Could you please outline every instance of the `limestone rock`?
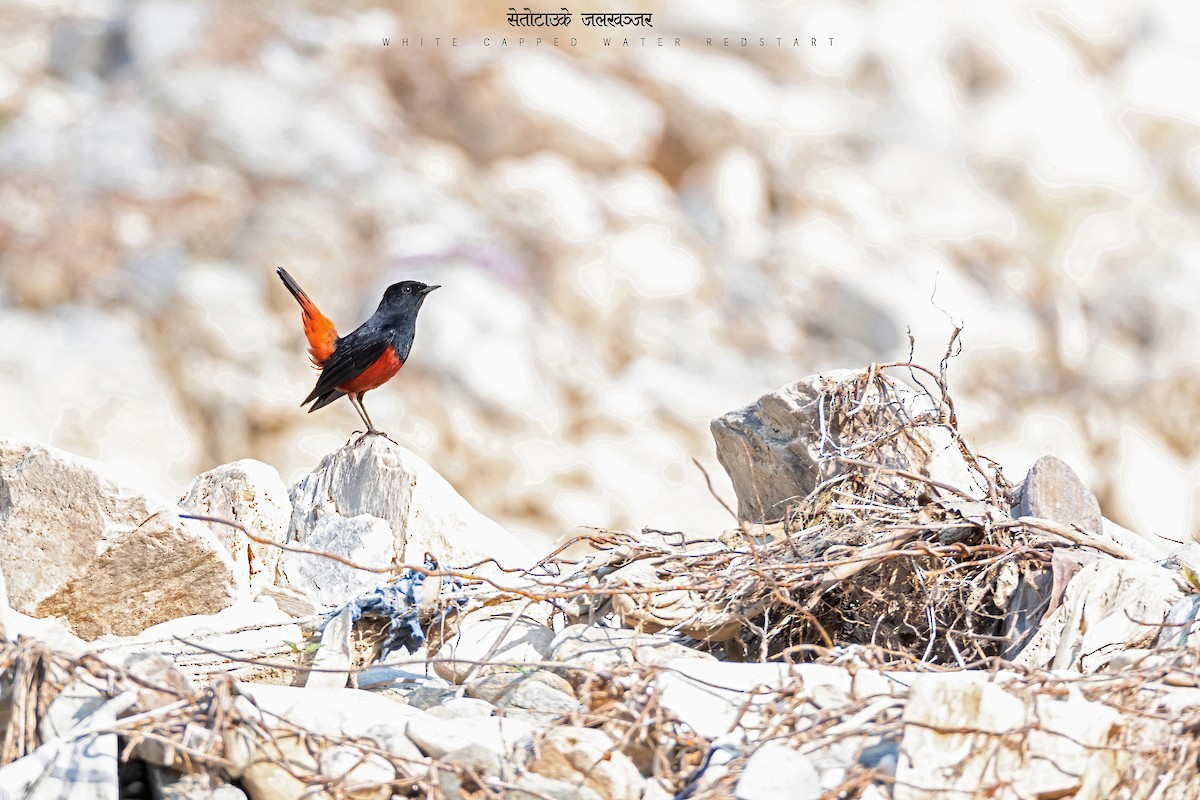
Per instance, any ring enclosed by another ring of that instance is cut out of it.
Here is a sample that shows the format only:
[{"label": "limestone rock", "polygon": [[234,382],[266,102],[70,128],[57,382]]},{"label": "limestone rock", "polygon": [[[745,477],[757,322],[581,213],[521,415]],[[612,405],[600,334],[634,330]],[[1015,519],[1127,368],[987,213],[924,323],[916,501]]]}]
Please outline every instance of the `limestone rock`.
[{"label": "limestone rock", "polygon": [[451,697],[440,705],[429,709],[427,713],[431,716],[447,721],[451,720],[492,716],[495,708],[490,702],[472,697]]},{"label": "limestone rock", "polygon": [[663,708],[704,737],[717,738],[731,731],[739,724],[748,729],[767,722],[765,715],[773,712],[772,694],[798,684],[805,687],[807,705],[800,706],[814,713],[844,706],[852,702],[887,701],[902,687],[903,676],[890,678],[877,671],[863,667],[851,671],[848,667],[818,664],[788,665],[769,663],[739,663],[678,659],[671,661],[655,680]]},{"label": "limestone rock", "polygon": [[497,673],[471,679],[465,683],[466,694],[470,697],[479,698],[493,704],[501,704],[507,695],[526,684],[533,683],[541,684],[554,691],[574,699],[573,689],[568,681],[553,672],[546,670],[538,670],[531,672],[511,672]]},{"label": "limestone rock", "polygon": [[533,728],[523,721],[500,717],[479,717],[449,721],[424,713],[410,718],[405,728],[405,735],[430,757],[439,759],[449,753],[472,744],[480,745],[503,757],[508,756],[516,745],[527,742]]},{"label": "limestone rock", "polygon": [[819,800],[823,795],[819,774],[809,757],[801,754],[798,750],[781,743],[769,742],[754,753],[747,763],[738,781],[734,796],[739,800],[770,800],[784,796],[797,800]]},{"label": "limestone rock", "polygon": [[37,616],[64,616],[83,639],[110,633],[130,636],[153,624],[186,615],[212,613],[232,604],[240,595],[234,564],[223,546],[204,525],[179,519],[176,508],[155,500],[107,475],[101,466],[40,444],[0,442],[0,563],[8,583],[10,603],[15,610]]},{"label": "limestone rock", "polygon": [[[883,464],[921,474],[981,497],[983,487],[979,477],[968,467],[947,427],[938,423],[942,409],[928,396],[885,376],[862,390],[861,420],[871,420],[865,428],[852,420],[836,418],[822,420],[828,396],[854,386],[856,381],[866,381],[865,373],[841,370],[812,376],[764,395],[752,404],[713,420],[710,426],[719,460],[731,478],[738,501],[738,517],[751,522],[782,517],[790,499],[803,498],[819,483],[845,469],[831,458],[834,447],[852,451],[861,438],[877,438],[881,431],[905,427],[905,434],[884,445]],[[827,425],[828,438],[823,438],[821,424]],[[880,392],[879,382],[886,386],[886,395]]]},{"label": "limestone rock", "polygon": [[510,627],[511,613],[498,613],[493,608],[485,608],[465,616],[457,636],[435,650],[431,647],[430,655],[438,659],[433,665],[435,673],[448,681],[460,683],[470,675],[484,675],[513,668],[502,663],[491,666],[476,666],[476,662],[484,660],[509,663],[546,661],[555,635],[551,628],[533,618],[521,617]]},{"label": "limestone rock", "polygon": [[1047,455],[1038,459],[1028,473],[1021,491],[1018,516],[1033,516],[1051,520],[1068,526],[1077,525],[1085,531],[1095,533],[1102,533],[1101,510],[1096,498],[1070,466],[1056,457]]},{"label": "limestone rock", "polygon": [[[180,507],[191,514],[229,519],[245,526],[256,537],[278,543],[285,541],[291,514],[291,506],[287,489],[274,467],[252,459],[244,459],[212,469],[196,477],[179,503]],[[248,582],[252,597],[273,584],[281,552],[280,548],[250,540],[245,533],[231,526],[204,522],[229,551],[241,578]]]},{"label": "limestone rock", "polygon": [[[394,547],[395,540],[391,529],[386,521],[366,513],[347,518],[334,511],[329,511],[320,517],[303,543],[307,549],[331,553],[363,566],[386,569],[395,557]],[[323,556],[286,551],[282,556],[280,570],[287,585],[313,602],[325,607],[339,606],[385,582],[386,574],[361,570]]]},{"label": "limestone rock", "polygon": [[550,730],[538,742],[528,768],[532,771],[551,779],[574,783],[581,783],[609,800],[640,800],[644,780],[630,758],[615,748],[615,743],[605,732],[596,729],[575,727],[558,727]]},{"label": "limestone rock", "polygon": [[1182,578],[1177,574],[1155,564],[1100,559],[1083,566],[1067,585],[1062,603],[1045,621],[1013,661],[1034,668],[1075,669],[1090,673],[1101,669],[1121,650],[1150,646],[1159,636],[1161,627],[1175,603],[1183,597]]},{"label": "limestone rock", "polygon": [[423,553],[430,552],[444,565],[462,565],[493,557],[506,566],[524,566],[533,560],[530,553],[498,524],[480,514],[420,457],[382,437],[376,436],[346,446],[324,458],[316,470],[292,488],[293,512],[290,535],[293,540],[306,544],[321,515],[333,510],[346,518],[366,513],[387,520],[394,535],[394,555],[401,561],[420,563]]},{"label": "limestone rock", "polygon": [[668,636],[657,634],[645,634],[626,629],[613,629],[579,624],[566,627],[556,635],[550,646],[550,659],[564,663],[563,673],[576,687],[597,671],[610,670],[620,665],[632,662],[649,666],[663,666],[675,658],[715,661],[713,656],[672,641]]},{"label": "limestone rock", "polygon": [[913,679],[903,717],[905,724],[894,790],[895,800],[933,800],[953,796],[973,796],[1002,780],[1015,796],[1071,797],[1090,800],[1109,797],[1121,781],[1121,772],[1130,755],[1114,744],[1120,727],[1120,714],[1115,708],[1086,700],[1075,691],[1060,697],[1042,694],[1032,698],[1007,691],[990,673],[979,671],[919,675]]}]

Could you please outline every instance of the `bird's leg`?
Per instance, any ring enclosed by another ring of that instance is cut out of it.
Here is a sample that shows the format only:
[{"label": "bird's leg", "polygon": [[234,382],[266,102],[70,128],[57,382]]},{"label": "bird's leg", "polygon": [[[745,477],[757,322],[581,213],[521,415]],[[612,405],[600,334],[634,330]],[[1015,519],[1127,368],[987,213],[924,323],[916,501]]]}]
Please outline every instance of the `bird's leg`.
[{"label": "bird's leg", "polygon": [[357,444],[364,440],[367,436],[376,435],[380,435],[395,443],[387,434],[375,428],[366,411],[362,398],[363,393],[355,392],[347,395],[356,410],[367,425],[367,431],[361,435],[355,444]]}]

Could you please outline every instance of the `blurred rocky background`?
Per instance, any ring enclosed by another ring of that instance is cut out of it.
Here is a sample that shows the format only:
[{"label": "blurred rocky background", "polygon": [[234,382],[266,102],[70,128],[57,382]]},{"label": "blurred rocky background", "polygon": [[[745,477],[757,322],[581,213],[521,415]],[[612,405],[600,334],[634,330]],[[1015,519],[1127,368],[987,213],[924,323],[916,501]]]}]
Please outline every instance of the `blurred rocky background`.
[{"label": "blurred rocky background", "polygon": [[[937,364],[955,323],[963,324],[962,352],[949,369],[963,432],[1018,480],[1040,455],[1055,454],[1077,469],[1115,521],[1188,540],[1200,511],[1200,222],[1200,16],[1185,3],[920,3],[642,2],[667,46],[603,47],[599,34],[572,23],[578,46],[532,46],[533,32],[507,28],[502,3],[88,1],[0,5],[0,436],[30,438],[103,461],[177,498],[197,473],[248,456],[276,465],[289,485],[344,442],[360,421],[346,402],[307,417],[297,405],[312,386],[296,305],[272,273],[283,264],[345,333],[369,315],[387,283],[412,277],[446,285],[425,305],[411,362],[397,380],[367,398],[374,421],[431,462],[476,508],[514,530],[555,536],[581,526],[713,530],[731,525],[690,459],[699,458],[732,498],[714,456],[708,420],[813,371],[907,358],[911,329],[918,359]],[[571,11],[630,10],[601,0]]]}]

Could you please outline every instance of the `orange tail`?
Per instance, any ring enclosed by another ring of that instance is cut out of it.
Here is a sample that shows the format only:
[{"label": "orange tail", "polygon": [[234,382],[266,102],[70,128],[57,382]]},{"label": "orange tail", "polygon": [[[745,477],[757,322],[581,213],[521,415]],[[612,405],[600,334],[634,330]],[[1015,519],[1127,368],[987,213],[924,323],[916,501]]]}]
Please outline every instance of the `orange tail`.
[{"label": "orange tail", "polygon": [[303,323],[306,337],[309,343],[310,358],[316,367],[321,368],[332,354],[338,337],[334,324],[322,314],[290,274],[281,267],[276,270],[284,284],[301,306]]}]

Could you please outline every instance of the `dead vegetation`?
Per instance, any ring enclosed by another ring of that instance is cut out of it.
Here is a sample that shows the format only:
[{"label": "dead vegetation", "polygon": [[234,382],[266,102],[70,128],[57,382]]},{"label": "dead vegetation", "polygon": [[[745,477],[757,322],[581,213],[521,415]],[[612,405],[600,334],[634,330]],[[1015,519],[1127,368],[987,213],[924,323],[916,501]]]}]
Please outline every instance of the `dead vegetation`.
[{"label": "dead vegetation", "polygon": [[[820,471],[812,491],[789,502],[783,518],[739,526],[713,538],[649,529],[636,534],[596,530],[586,537],[593,553],[581,561],[549,557],[528,573],[484,576],[469,568],[450,570],[406,565],[430,578],[446,578],[446,591],[427,600],[419,613],[430,645],[424,666],[446,656],[440,650],[469,609],[510,599],[523,601],[514,616],[536,603],[548,606],[551,624],[584,622],[671,634],[726,661],[830,664],[891,674],[981,668],[1004,674],[1009,692],[1059,697],[1074,693],[1115,710],[1123,721],[1110,749],[1124,757],[1123,797],[1191,797],[1200,792],[1200,706],[1167,706],[1166,691],[1195,674],[1176,665],[1071,678],[1012,666],[1007,660],[1059,601],[1061,592],[1047,592],[1055,549],[1083,547],[1121,558],[1120,546],[1047,520],[1012,516],[1013,488],[996,467],[962,440],[943,372],[904,363],[881,365],[825,387],[818,400]],[[186,693],[149,682],[91,656],[72,660],[25,640],[0,647],[8,716],[0,762],[10,764],[39,745],[36,721],[65,684],[83,679],[109,697],[132,690],[142,699],[117,726],[125,757],[136,755],[180,768],[236,776],[253,760],[272,762],[303,783],[335,797],[365,797],[382,788],[402,796],[521,797],[506,780],[435,760],[402,758],[370,740],[322,737],[263,714],[229,677]],[[712,768],[721,749],[662,709],[655,669],[628,664],[590,672],[577,691],[585,709],[556,723],[602,728],[645,775],[655,776],[677,797],[729,797],[743,765],[765,742],[782,742],[809,753],[854,736],[859,753],[832,797],[892,796],[896,773],[861,755],[872,747],[901,741],[908,693],[902,684],[885,696],[823,710],[801,681],[745,699],[759,721],[748,724],[743,745]],[[970,482],[957,486],[911,470],[912,453],[929,449],[932,431],[955,446]],[[321,772],[318,755],[330,747],[348,748],[363,763],[387,763],[394,777],[382,784],[356,784]],[[964,730],[976,748],[1005,748],[1005,736]],[[370,650],[379,644],[378,618],[355,634]],[[922,399],[917,403],[898,397],[899,375]],[[563,665],[509,664],[516,669]]]}]

